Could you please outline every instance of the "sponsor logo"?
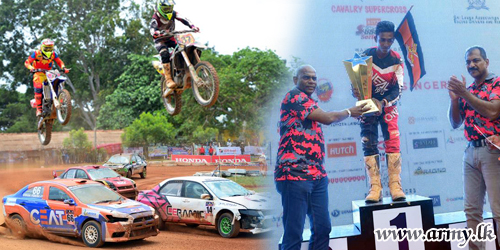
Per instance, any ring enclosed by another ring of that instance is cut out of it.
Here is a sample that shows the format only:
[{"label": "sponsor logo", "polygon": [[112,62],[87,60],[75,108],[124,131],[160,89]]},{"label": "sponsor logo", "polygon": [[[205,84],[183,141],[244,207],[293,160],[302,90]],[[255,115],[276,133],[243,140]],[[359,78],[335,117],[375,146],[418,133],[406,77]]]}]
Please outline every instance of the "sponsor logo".
[{"label": "sponsor logo", "polygon": [[349,5],[332,5],[331,10],[334,13],[361,13],[365,12],[366,13],[384,13],[388,14],[393,13],[404,13],[408,12],[406,6],[385,6],[375,5],[371,6]]},{"label": "sponsor logo", "polygon": [[432,199],[433,207],[441,206],[440,195],[432,195],[434,196],[430,196],[428,197]]},{"label": "sponsor logo", "polygon": [[479,10],[484,9],[489,10],[489,9],[485,4],[486,0],[468,0],[469,5],[467,9],[468,10],[474,9]]},{"label": "sponsor logo", "polygon": [[449,136],[447,140],[446,139],[446,143],[451,144],[457,143],[460,142],[466,141],[466,138],[464,136],[460,136],[456,137]]},{"label": "sponsor logo", "polygon": [[12,206],[16,205],[16,200],[18,199],[14,198],[7,198],[5,204],[3,205],[8,206]]},{"label": "sponsor logo", "polygon": [[381,19],[379,18],[367,18],[365,24],[361,24],[357,26],[356,35],[361,37],[361,39],[374,39],[375,35],[375,30],[377,23],[381,21]]},{"label": "sponsor logo", "polygon": [[338,217],[340,215],[340,211],[336,209],[337,210],[332,211],[331,214],[333,217]]},{"label": "sponsor logo", "polygon": [[82,211],[82,215],[89,217],[98,219],[100,214],[98,211],[90,209],[83,208]]},{"label": "sponsor logo", "polygon": [[449,202],[459,201],[463,201],[463,196],[461,197],[457,197],[447,198],[446,201]]},{"label": "sponsor logo", "polygon": [[64,222],[63,217],[66,211],[62,210],[49,210],[48,215],[48,220],[47,217],[47,209],[37,210],[39,209],[33,209],[30,213],[30,220],[33,224],[38,225],[38,224],[47,225],[47,224],[52,225],[64,225]]},{"label": "sponsor logo", "polygon": [[[428,81],[422,82],[420,81],[415,83],[413,87],[414,87],[413,91],[420,90],[436,90],[447,89],[447,81],[441,80],[437,80],[435,81]],[[409,84],[410,83],[404,82],[403,89],[403,91],[405,91],[409,89]]]},{"label": "sponsor logo", "polygon": [[413,148],[416,149],[430,148],[434,148],[438,147],[438,142],[437,138],[427,138],[423,139],[414,139],[413,142]]},{"label": "sponsor logo", "polygon": [[446,168],[440,168],[424,169],[420,167],[419,167],[414,171],[414,175],[422,175],[433,174],[444,173],[446,172]]},{"label": "sponsor logo", "polygon": [[193,163],[207,163],[206,159],[201,159],[185,158],[175,158],[176,162]]},{"label": "sponsor logo", "polygon": [[355,156],[357,155],[356,144],[355,142],[349,142],[345,143],[336,143],[328,144],[327,146],[327,150],[328,158],[343,157],[351,156]]},{"label": "sponsor logo", "polygon": [[341,215],[348,214],[352,214],[353,212],[353,210],[352,209],[344,210],[340,210],[336,209],[332,211],[331,214],[332,217],[337,217]]},{"label": "sponsor logo", "polygon": [[436,116],[417,117],[410,116],[412,117],[408,117],[408,124],[412,125],[418,123],[433,123],[438,121],[438,117]]},{"label": "sponsor logo", "polygon": [[330,100],[333,93],[333,84],[329,80],[325,78],[322,78],[318,80],[318,85],[316,89],[316,92],[319,100],[323,102],[326,102]]},{"label": "sponsor logo", "polygon": [[[245,163],[247,162],[246,159],[241,158],[239,159],[220,159],[220,162],[223,163]],[[214,162],[219,162],[219,158],[218,160],[215,156],[214,158]]]},{"label": "sponsor logo", "polygon": [[352,182],[363,181],[367,178],[366,177],[365,175],[358,175],[360,176],[355,176],[341,177],[329,178],[329,183],[333,184],[340,183],[345,183]]}]

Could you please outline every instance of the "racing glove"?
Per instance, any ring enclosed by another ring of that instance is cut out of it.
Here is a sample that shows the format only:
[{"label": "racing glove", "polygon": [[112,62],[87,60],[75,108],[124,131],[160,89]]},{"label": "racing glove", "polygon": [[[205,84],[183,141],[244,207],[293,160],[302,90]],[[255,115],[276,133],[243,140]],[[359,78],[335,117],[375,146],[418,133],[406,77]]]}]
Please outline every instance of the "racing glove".
[{"label": "racing glove", "polygon": [[192,29],[196,32],[199,32],[201,30],[199,28],[194,25],[192,25],[191,28]]},{"label": "racing glove", "polygon": [[65,74],[69,73],[70,69],[69,69],[65,67],[62,68],[62,69]]}]

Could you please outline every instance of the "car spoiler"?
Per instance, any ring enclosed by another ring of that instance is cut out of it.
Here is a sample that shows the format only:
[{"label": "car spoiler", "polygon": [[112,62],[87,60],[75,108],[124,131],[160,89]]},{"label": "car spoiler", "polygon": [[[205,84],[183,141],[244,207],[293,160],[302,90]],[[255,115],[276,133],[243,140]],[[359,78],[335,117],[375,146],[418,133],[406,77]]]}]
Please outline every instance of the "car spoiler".
[{"label": "car spoiler", "polygon": [[57,176],[59,175],[65,171],[66,170],[53,170],[52,173],[53,177],[55,178],[59,177]]}]

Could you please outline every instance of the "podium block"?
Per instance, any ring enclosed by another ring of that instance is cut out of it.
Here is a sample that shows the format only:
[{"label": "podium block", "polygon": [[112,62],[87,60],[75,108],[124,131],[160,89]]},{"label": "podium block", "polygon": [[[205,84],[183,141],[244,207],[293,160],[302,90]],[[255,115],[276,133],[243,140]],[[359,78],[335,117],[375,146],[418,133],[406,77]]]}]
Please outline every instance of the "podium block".
[{"label": "podium block", "polygon": [[[386,241],[375,241],[375,236],[374,231],[377,229],[389,228],[394,229],[420,229],[425,232],[432,228],[436,229],[445,228],[466,228],[466,217],[463,211],[457,212],[434,214],[432,199],[426,197],[415,195],[408,195],[405,201],[394,202],[391,198],[387,197],[378,203],[365,203],[365,200],[352,201],[353,215],[353,224],[332,227],[330,234],[330,241],[329,246],[331,250],[469,250],[468,246],[459,249],[457,241],[447,242],[449,241],[409,241],[407,240],[399,242],[390,240]],[[300,250],[306,250],[309,244],[311,234],[310,229],[305,229],[303,233],[303,242]],[[486,250],[500,250],[496,241],[489,241],[485,243]],[[484,222],[495,224],[491,213],[483,213]],[[495,233],[498,238],[498,232]]]},{"label": "podium block", "polygon": [[416,241],[409,242],[407,241],[397,242],[389,241],[383,242],[375,241],[374,230],[386,228],[419,228],[424,230],[428,230],[434,226],[434,219],[432,199],[426,197],[415,195],[408,195],[406,201],[398,201],[394,202],[390,197],[385,197],[381,202],[375,203],[365,203],[365,200],[352,201],[353,215],[353,224],[360,230],[361,234],[354,243],[360,247],[359,249],[385,250],[388,249],[401,249],[424,250],[427,243]]}]

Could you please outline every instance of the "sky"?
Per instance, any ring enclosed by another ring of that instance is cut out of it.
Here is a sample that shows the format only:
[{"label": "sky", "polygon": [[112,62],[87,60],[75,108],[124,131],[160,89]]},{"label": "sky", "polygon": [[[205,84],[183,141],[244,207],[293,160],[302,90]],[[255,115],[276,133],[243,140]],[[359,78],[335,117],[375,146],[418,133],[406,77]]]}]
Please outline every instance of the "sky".
[{"label": "sky", "polygon": [[[210,47],[215,46],[215,50],[223,54],[230,54],[242,48],[248,47],[255,47],[264,50],[270,49],[274,51],[281,57],[291,61],[293,54],[294,40],[292,36],[297,23],[296,14],[299,13],[304,1],[300,0],[254,0],[250,1],[232,0],[177,0],[174,10],[178,11],[183,16],[187,18],[200,28],[200,38],[204,42],[208,41]],[[177,30],[183,29],[182,24],[176,26]]]}]

